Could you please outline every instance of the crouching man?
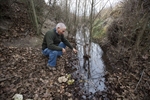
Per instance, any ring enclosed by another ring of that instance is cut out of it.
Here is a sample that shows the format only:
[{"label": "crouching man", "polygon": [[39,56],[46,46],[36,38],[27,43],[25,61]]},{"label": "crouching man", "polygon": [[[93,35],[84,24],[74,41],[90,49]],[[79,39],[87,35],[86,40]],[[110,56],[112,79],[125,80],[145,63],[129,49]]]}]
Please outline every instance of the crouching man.
[{"label": "crouching man", "polygon": [[72,49],[75,54],[78,51],[74,48],[73,48],[66,38],[64,36],[64,32],[66,31],[66,27],[64,23],[59,23],[55,26],[57,27],[47,32],[44,37],[42,45],[42,52],[45,56],[49,56],[49,61],[48,59],[47,67],[51,70],[56,70],[56,63],[57,57],[63,55],[61,54],[66,53],[65,47],[67,46],[71,49]]}]

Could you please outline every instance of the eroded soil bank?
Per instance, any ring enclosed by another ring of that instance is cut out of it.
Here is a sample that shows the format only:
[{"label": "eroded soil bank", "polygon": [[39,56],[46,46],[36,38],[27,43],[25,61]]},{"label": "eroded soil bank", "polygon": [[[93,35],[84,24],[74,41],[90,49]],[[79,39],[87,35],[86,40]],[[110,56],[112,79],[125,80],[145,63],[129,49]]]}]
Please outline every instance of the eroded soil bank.
[{"label": "eroded soil bank", "polygon": [[111,99],[116,100],[116,99],[119,100],[149,100],[150,96],[150,87],[149,83],[150,69],[148,66],[150,66],[149,60],[149,57],[145,55],[134,59],[134,61],[132,58],[133,65],[137,67],[134,67],[130,66],[129,61],[130,60],[128,56],[133,54],[127,54],[132,52],[126,52],[126,53],[122,51],[123,52],[117,52],[120,51],[121,46],[119,46],[115,47],[108,42],[104,42],[106,43],[100,43],[102,50],[104,51],[103,58],[106,68],[107,71],[105,75],[106,83],[105,83],[108,89],[107,93],[110,95],[108,95]]}]

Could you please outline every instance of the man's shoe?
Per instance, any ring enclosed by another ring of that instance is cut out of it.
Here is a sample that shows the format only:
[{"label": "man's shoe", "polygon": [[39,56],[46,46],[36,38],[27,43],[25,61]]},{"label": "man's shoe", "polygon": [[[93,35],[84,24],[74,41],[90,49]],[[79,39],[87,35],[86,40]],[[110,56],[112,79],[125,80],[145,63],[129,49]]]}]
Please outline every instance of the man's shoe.
[{"label": "man's shoe", "polygon": [[56,67],[53,67],[47,64],[47,66],[50,70],[55,71],[56,69]]}]

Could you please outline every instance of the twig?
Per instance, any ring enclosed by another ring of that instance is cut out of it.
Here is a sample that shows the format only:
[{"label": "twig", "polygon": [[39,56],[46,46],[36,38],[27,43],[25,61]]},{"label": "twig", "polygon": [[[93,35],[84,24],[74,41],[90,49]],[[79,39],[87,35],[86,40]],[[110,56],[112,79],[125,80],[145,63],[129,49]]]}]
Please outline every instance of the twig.
[{"label": "twig", "polygon": [[15,76],[12,76],[12,77],[4,78],[0,79],[0,83],[1,82],[5,81],[13,77]]},{"label": "twig", "polygon": [[2,78],[4,79],[0,79],[0,82],[2,82],[8,79],[9,78]]},{"label": "twig", "polygon": [[148,82],[146,82],[146,83],[149,87],[150,89],[150,86]]},{"label": "twig", "polygon": [[72,58],[71,60],[78,60],[80,58],[78,57],[74,57],[76,58]]},{"label": "twig", "polygon": [[136,86],[137,87],[133,90],[136,91],[139,84],[142,79],[144,73],[144,69],[142,73],[142,74],[138,83]]},{"label": "twig", "polygon": [[41,33],[44,37],[45,34],[42,32]]},{"label": "twig", "polygon": [[28,35],[29,31],[28,29],[25,34],[25,36]]}]

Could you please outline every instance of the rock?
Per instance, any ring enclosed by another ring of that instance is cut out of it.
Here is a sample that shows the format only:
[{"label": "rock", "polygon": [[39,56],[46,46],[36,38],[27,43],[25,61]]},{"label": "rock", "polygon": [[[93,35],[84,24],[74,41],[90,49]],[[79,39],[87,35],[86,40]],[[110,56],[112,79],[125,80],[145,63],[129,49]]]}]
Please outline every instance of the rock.
[{"label": "rock", "polygon": [[24,31],[24,29],[22,28],[19,30]]},{"label": "rock", "polygon": [[46,98],[51,95],[47,93],[46,93],[42,96],[45,98]]},{"label": "rock", "polygon": [[55,28],[56,24],[50,20],[48,19],[46,19],[41,30],[43,34],[44,34],[51,29]]},{"label": "rock", "polygon": [[117,98],[117,100],[123,100],[121,98]]},{"label": "rock", "polygon": [[53,100],[52,96],[50,99],[49,97],[49,100]]},{"label": "rock", "polygon": [[40,95],[36,94],[35,93],[34,100],[38,100],[39,96]]},{"label": "rock", "polygon": [[[48,19],[46,19],[41,30],[44,35],[47,31],[48,31],[56,27],[56,24],[50,20]],[[68,36],[68,32],[66,31],[64,34],[65,38],[66,37]]]},{"label": "rock", "polygon": [[67,99],[70,100],[74,100],[71,98]]},{"label": "rock", "polygon": [[64,93],[69,97],[73,96],[72,95],[72,94],[68,92]]},{"label": "rock", "polygon": [[64,76],[62,76],[58,78],[58,82],[60,83],[65,82],[67,82],[68,79]]},{"label": "rock", "polygon": [[23,62],[27,63],[27,60],[23,60]]},{"label": "rock", "polygon": [[14,100],[23,100],[23,95],[19,94],[15,94],[13,97]]}]

